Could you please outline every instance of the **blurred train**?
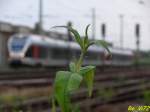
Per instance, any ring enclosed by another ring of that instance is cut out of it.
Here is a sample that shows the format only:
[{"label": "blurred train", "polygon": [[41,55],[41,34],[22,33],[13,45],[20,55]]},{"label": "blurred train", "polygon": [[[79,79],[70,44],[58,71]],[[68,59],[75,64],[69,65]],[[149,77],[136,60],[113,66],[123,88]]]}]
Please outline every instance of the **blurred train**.
[{"label": "blurred train", "polygon": [[[19,64],[34,66],[61,66],[68,65],[69,62],[74,59],[79,57],[80,53],[80,49],[79,45],[74,42],[65,41],[61,40],[54,39],[50,37],[36,35],[30,34],[15,34],[10,37],[8,41],[8,49],[9,57],[8,61],[10,65],[21,65]],[[133,61],[133,57],[134,55],[132,51],[133,50],[124,50],[111,47],[109,48],[112,54],[112,59],[103,61],[105,51],[102,47],[94,45],[90,47],[85,57],[84,64],[87,65],[87,64],[100,65],[104,64],[107,65],[131,65]]]}]

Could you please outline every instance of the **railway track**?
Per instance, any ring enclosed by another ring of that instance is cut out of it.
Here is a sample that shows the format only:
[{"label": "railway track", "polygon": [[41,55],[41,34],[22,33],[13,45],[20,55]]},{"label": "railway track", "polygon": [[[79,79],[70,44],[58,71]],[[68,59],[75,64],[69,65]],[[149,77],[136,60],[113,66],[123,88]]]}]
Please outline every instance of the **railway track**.
[{"label": "railway track", "polygon": [[[10,85],[17,85],[17,83],[23,85],[23,83],[27,84],[27,83],[29,84],[33,79],[33,83],[40,81],[39,82],[39,83],[46,82],[52,83],[53,78],[54,80],[55,74],[56,72],[60,70],[67,70],[63,67],[50,67],[52,68],[44,69],[39,69],[35,68],[31,69],[13,69],[1,70],[0,73],[0,85],[4,85],[7,84],[8,86],[10,82]],[[130,69],[130,70],[134,70],[134,68],[132,67],[128,67],[128,66],[126,67],[108,67],[105,69],[101,67],[97,67],[96,75],[97,74],[101,73],[104,74],[109,74],[126,71]],[[48,79],[50,80],[47,80]]]},{"label": "railway track", "polygon": [[[145,68],[140,68],[138,71],[132,68],[124,68],[120,69],[110,68],[104,71],[100,69],[97,69],[95,78],[95,82],[94,86],[93,95],[91,98],[87,98],[87,91],[84,87],[83,88],[72,95],[72,101],[75,103],[80,105],[83,112],[93,112],[93,110],[99,106],[106,104],[116,103],[126,101],[134,100],[138,98],[142,98],[144,90],[146,90],[150,89],[150,82],[149,84],[150,76],[150,71],[148,68],[144,69]],[[53,81],[54,75],[56,71],[49,72],[51,71],[49,70],[44,72],[44,74],[42,69],[40,73],[40,71],[37,72],[33,71],[29,73],[29,72],[26,73],[21,71],[17,71],[17,74],[10,74],[10,76],[7,80],[7,82],[5,82],[8,76],[1,75],[0,78],[1,81],[0,84],[1,85],[22,86],[21,87],[25,86],[42,85],[51,85]],[[32,99],[20,102],[14,105],[1,105],[1,108],[7,112],[8,112],[15,107],[17,107],[24,112],[27,112],[29,109],[34,112],[41,112],[47,109],[47,111],[50,107],[50,100],[49,96],[44,96],[46,97],[35,98],[37,99]],[[25,73],[27,75],[18,75],[21,73]],[[58,110],[59,112],[59,107]]]}]

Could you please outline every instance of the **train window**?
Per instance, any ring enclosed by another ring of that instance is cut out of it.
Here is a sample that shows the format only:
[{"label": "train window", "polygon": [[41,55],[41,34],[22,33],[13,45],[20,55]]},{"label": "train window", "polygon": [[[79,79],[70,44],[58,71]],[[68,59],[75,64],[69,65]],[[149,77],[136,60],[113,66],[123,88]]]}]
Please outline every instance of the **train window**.
[{"label": "train window", "polygon": [[86,55],[85,54],[85,59],[88,60],[94,60],[98,59],[99,54],[98,56],[99,53],[97,52],[88,51]]},{"label": "train window", "polygon": [[15,52],[18,52],[22,50],[26,42],[26,38],[19,38],[15,37],[12,39],[11,46],[11,50]]},{"label": "train window", "polygon": [[113,54],[112,60],[117,61],[128,61],[130,57],[125,55],[119,54]]},{"label": "train window", "polygon": [[48,48],[47,48],[43,46],[42,45],[39,49],[39,57],[43,59],[47,58],[48,52]]},{"label": "train window", "polygon": [[112,55],[112,60],[115,61],[120,59],[119,56],[120,58],[119,54],[112,54],[113,56]]},{"label": "train window", "polygon": [[53,48],[52,51],[52,55],[51,53],[52,58],[57,59],[66,59],[67,58],[68,50],[67,49]]},{"label": "train window", "polygon": [[82,51],[78,50],[73,51],[75,52],[75,57],[78,58],[80,57],[81,52]]}]

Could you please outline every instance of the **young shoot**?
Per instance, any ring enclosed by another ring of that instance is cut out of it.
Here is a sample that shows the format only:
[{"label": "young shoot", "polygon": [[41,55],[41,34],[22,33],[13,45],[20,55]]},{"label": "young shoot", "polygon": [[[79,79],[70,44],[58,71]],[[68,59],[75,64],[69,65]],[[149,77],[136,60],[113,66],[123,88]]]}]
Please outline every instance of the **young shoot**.
[{"label": "young shoot", "polygon": [[88,35],[88,29],[90,25],[87,25],[86,29],[85,30],[85,34],[84,38],[81,38],[80,34],[76,30],[71,27],[65,26],[55,26],[55,28],[58,27],[67,28],[73,35],[73,37],[81,49],[81,53],[79,59],[78,58],[77,62],[71,62],[69,65],[69,70],[67,71],[59,71],[56,73],[56,77],[54,83],[54,88],[52,102],[52,112],[56,112],[55,103],[56,101],[60,107],[62,112],[76,112],[77,109],[73,107],[71,103],[70,94],[76,90],[79,89],[81,83],[83,80],[85,84],[86,83],[88,90],[88,94],[90,98],[91,94],[92,96],[93,84],[95,69],[96,67],[91,65],[82,67],[84,57],[89,47],[95,44],[101,46],[106,49],[110,56],[110,52],[108,48],[108,43],[103,40],[89,40]]}]

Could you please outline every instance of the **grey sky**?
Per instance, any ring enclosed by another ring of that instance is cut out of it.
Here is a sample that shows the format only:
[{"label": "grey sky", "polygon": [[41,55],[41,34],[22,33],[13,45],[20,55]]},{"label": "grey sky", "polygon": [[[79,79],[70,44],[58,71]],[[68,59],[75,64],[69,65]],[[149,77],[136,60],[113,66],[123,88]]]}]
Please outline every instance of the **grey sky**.
[{"label": "grey sky", "polygon": [[[82,33],[84,27],[88,24],[92,22],[91,15],[91,9],[94,7],[96,10],[96,38],[100,38],[100,24],[102,23],[106,23],[107,27],[107,40],[113,42],[115,46],[119,46],[119,35],[120,31],[119,24],[119,15],[122,14],[124,15],[124,47],[129,48],[135,48],[135,44],[134,27],[135,23],[140,23],[142,26],[142,35],[141,39],[142,43],[141,48],[144,49],[150,49],[150,41],[148,41],[150,36],[150,13],[149,15],[150,7],[150,0],[143,0],[145,4],[140,4],[139,1],[141,0],[43,0],[43,4],[44,8],[43,10],[44,14],[44,19],[43,17],[44,23],[44,29],[48,30],[51,27],[57,25],[62,25],[66,24],[69,20],[73,22],[74,27],[76,27]],[[39,21],[38,20],[38,4],[39,0],[0,0],[0,20],[3,21],[10,22],[14,24],[18,24],[25,25],[32,27],[34,26],[35,22]]]}]

